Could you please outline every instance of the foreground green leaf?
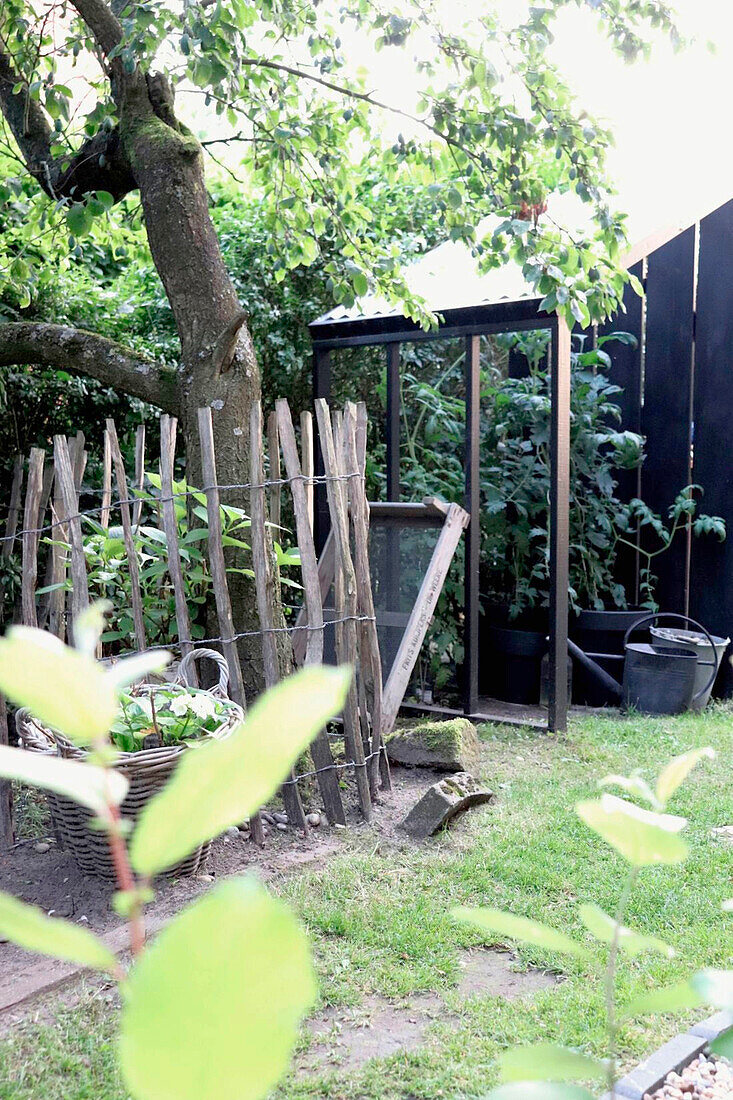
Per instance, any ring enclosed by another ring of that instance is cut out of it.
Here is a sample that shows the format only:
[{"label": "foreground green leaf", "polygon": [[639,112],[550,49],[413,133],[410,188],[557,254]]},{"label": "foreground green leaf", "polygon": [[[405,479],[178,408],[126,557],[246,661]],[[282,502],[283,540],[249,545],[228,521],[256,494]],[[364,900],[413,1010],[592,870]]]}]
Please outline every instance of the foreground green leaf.
[{"label": "foreground green leaf", "polygon": [[88,930],[68,921],[49,917],[39,908],[26,904],[7,894],[0,892],[0,934],[26,950],[48,955],[94,969],[114,973],[120,970],[118,961],[99,939]]},{"label": "foreground green leaf", "polygon": [[604,794],[601,799],[581,802],[576,807],[577,814],[587,825],[620,853],[632,866],[639,867],[661,864],[671,865],[683,862],[688,853],[688,845],[676,834],[687,824],[684,818],[648,811],[614,795]]},{"label": "foreground green leaf", "polygon": [[145,808],[133,837],[130,852],[133,865],[140,874],[153,875],[174,864],[197,846],[252,815],[273,794],[297,759],[327,722],[341,710],[352,673],[350,668],[309,667],[279,684],[256,702],[242,724],[225,740],[187,752],[168,785]]},{"label": "foreground green leaf", "polygon": [[543,1081],[522,1081],[505,1084],[493,1090],[487,1094],[484,1100],[594,1100],[592,1094],[586,1089],[580,1086],[571,1084]]},{"label": "foreground green leaf", "polygon": [[580,907],[579,914],[584,925],[593,936],[601,942],[611,945],[618,927],[618,947],[630,956],[634,957],[646,951],[651,951],[662,954],[669,958],[674,956],[674,949],[658,938],[637,933],[624,926],[618,926],[616,921],[595,904],[585,904]]},{"label": "foreground green leaf", "polygon": [[166,651],[159,650],[146,652],[125,658],[119,660],[108,668],[106,674],[109,680],[118,691],[130,685],[151,675],[161,673],[172,660],[172,654]]},{"label": "foreground green leaf", "polygon": [[36,718],[80,744],[87,744],[105,735],[114,721],[118,706],[113,684],[106,676],[102,667],[88,655],[71,649],[54,636],[38,629],[18,626],[10,628],[0,642],[0,690],[16,705],[27,708]]},{"label": "foreground green leaf", "polygon": [[523,1081],[557,1081],[602,1079],[607,1071],[603,1063],[575,1051],[546,1042],[542,1042],[528,1046],[516,1047],[505,1052],[500,1058],[500,1074],[503,1080],[508,1082]]},{"label": "foreground green leaf", "polygon": [[694,990],[700,995],[704,1002],[720,1009],[733,1009],[733,970],[725,970],[707,969],[695,974],[690,981]]},{"label": "foreground green leaf", "polygon": [[733,1060],[733,1027],[721,1033],[715,1040],[710,1043],[710,1048],[711,1052],[727,1058]]},{"label": "foreground green leaf", "polygon": [[128,781],[121,773],[86,763],[33,753],[17,748],[0,746],[0,776],[15,780],[65,796],[105,817],[109,803],[120,805],[128,789]]},{"label": "foreground green leaf", "polygon": [[581,958],[587,958],[589,953],[585,947],[564,934],[548,926],[524,917],[489,908],[473,908],[461,907],[451,910],[451,914],[456,920],[469,924],[483,932],[515,939],[534,946],[575,956]]},{"label": "foreground green leaf", "polygon": [[107,600],[96,600],[78,615],[73,625],[73,633],[74,645],[77,650],[94,659],[97,646],[105,625],[105,615],[112,610],[112,603]]},{"label": "foreground green leaf", "polygon": [[628,777],[616,773],[607,775],[599,781],[599,787],[618,786],[628,794],[647,802],[653,809],[660,810],[664,808],[658,800],[655,794],[643,778],[637,775],[633,775]]},{"label": "foreground green leaf", "polygon": [[254,879],[237,879],[218,886],[169,924],[133,969],[126,987],[120,1039],[120,1062],[126,1082],[136,1100],[255,1100],[268,1094],[287,1067],[300,1020],[313,1002],[316,990],[307,937],[285,904],[270,897]]},{"label": "foreground green leaf", "polygon": [[662,987],[636,997],[619,1014],[624,1017],[631,1017],[641,1015],[672,1012],[692,1008],[698,1008],[705,1004],[704,998],[695,990],[689,981],[682,981],[669,986]]},{"label": "foreground green leaf", "polygon": [[664,806],[699,762],[703,759],[712,759],[716,756],[714,750],[708,746],[681,754],[671,760],[662,771],[658,779],[656,789],[656,796],[660,803]]}]

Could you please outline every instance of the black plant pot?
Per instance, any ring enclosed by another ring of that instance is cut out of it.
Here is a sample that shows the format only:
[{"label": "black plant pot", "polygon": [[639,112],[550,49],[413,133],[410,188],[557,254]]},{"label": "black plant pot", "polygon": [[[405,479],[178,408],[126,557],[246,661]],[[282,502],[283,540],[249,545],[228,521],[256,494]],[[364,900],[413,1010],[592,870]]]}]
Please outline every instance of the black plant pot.
[{"label": "black plant pot", "polygon": [[[648,611],[635,609],[600,611],[582,609],[571,623],[571,636],[579,647],[620,684],[623,678],[624,661],[623,642],[626,631],[636,622],[648,615]],[[593,678],[591,674],[577,662],[573,671],[573,701],[578,704],[596,707],[618,705],[618,700]]]},{"label": "black plant pot", "polygon": [[538,609],[511,620],[506,607],[483,603],[483,612],[480,623],[479,672],[479,689],[481,694],[519,704],[537,704],[540,698],[542,658],[547,651],[548,617],[546,609]]}]

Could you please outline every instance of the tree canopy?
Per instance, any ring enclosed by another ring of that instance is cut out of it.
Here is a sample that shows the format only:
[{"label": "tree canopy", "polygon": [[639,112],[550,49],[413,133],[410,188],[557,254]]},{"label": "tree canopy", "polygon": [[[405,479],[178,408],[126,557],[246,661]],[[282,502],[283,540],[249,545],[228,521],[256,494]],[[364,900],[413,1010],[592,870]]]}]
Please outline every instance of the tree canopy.
[{"label": "tree canopy", "polygon": [[[426,183],[445,238],[467,240],[490,265],[512,254],[524,262],[526,275],[545,296],[545,305],[584,323],[605,316],[617,302],[627,275],[616,266],[625,241],[623,217],[613,211],[604,158],[612,135],[576,107],[565,81],[547,56],[559,12],[569,6],[592,8],[614,47],[631,60],[647,50],[650,29],[674,30],[671,10],[660,0],[548,0],[534,5],[490,3],[458,22],[454,5],[406,1],[386,7],[363,0],[344,5],[276,0],[254,5],[242,0],[186,0],[172,5],[161,0],[6,0],[0,18],[0,98],[4,155],[0,183],[3,228],[0,264],[6,315],[22,315],[43,283],[55,277],[47,259],[55,252],[61,265],[71,256],[96,264],[99,226],[119,203],[121,220],[131,217],[135,206],[124,198],[139,189],[130,139],[136,96],[154,100],[157,118],[174,122],[183,148],[196,155],[199,143],[175,117],[171,88],[184,87],[199,94],[213,133],[203,144],[215,157],[225,143],[242,145],[245,188],[268,195],[269,258],[275,279],[317,258],[325,236],[339,241],[326,266],[327,287],[334,300],[348,304],[372,287],[425,322],[423,306],[409,295],[402,278],[400,243],[374,230],[375,213],[360,198],[366,161],[387,180],[409,175]],[[415,89],[398,102],[382,98],[356,63],[365,50],[392,51],[395,65],[415,69]],[[592,213],[587,234],[575,238],[543,211],[550,193],[573,190]],[[482,236],[482,220],[490,213],[502,218]]]}]

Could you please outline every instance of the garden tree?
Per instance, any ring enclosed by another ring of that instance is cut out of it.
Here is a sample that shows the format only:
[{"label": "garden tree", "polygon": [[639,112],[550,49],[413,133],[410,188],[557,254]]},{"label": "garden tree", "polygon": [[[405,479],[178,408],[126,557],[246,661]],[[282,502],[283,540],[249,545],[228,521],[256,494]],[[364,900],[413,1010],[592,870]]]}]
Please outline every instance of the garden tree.
[{"label": "garden tree", "polygon": [[[242,142],[248,164],[248,186],[272,194],[269,255],[277,277],[316,258],[324,233],[339,241],[341,251],[325,265],[329,292],[346,305],[372,287],[427,324],[422,304],[409,295],[400,272],[398,246],[365,231],[369,214],[358,198],[357,155],[367,147],[388,179],[411,173],[428,179],[445,236],[468,241],[491,264],[511,253],[523,262],[526,276],[545,295],[544,306],[582,321],[603,317],[618,304],[627,277],[617,264],[625,239],[622,218],[611,211],[604,162],[610,134],[577,109],[560,74],[547,56],[556,17],[568,5],[594,10],[614,47],[631,59],[645,51],[652,28],[674,33],[671,11],[662,0],[547,0],[508,20],[502,0],[487,3],[458,30],[452,5],[411,0],[387,7],[365,0],[342,6],[286,0],[183,0],[4,0],[0,14],[0,90],[6,175],[0,182],[4,214],[11,227],[0,243],[4,296],[18,317],[0,325],[0,365],[34,363],[85,374],[181,417],[193,481],[199,473],[195,410],[206,403],[213,408],[219,479],[226,484],[245,480],[248,413],[261,385],[247,319],[226,267],[210,215],[204,172],[204,145],[177,116],[173,88],[186,80],[229,128],[223,139]],[[115,218],[138,195],[150,251],[174,316],[181,353],[173,369],[93,332],[45,323],[29,316],[36,287],[54,279],[47,260],[60,233],[79,258],[96,219]],[[413,64],[420,90],[415,104],[379,97],[351,59],[362,40],[395,52],[395,65]],[[578,240],[544,214],[549,189],[574,191],[592,210],[594,229]],[[478,223],[489,212],[503,217],[500,228],[482,239]],[[17,178],[22,167],[34,184],[30,192]],[[220,125],[210,142],[222,140]]]}]

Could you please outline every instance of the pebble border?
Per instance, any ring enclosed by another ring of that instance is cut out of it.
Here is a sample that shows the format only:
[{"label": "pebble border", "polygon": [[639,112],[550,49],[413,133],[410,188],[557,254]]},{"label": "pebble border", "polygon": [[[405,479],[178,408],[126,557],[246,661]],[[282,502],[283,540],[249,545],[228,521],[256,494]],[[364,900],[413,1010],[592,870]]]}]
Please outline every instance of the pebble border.
[{"label": "pebble border", "polygon": [[691,1061],[704,1050],[706,1046],[724,1031],[733,1026],[733,1015],[727,1012],[718,1012],[668,1042],[616,1083],[614,1096],[608,1092],[603,1095],[602,1100],[642,1100],[646,1094],[653,1093],[663,1085],[670,1071],[678,1073]]}]

